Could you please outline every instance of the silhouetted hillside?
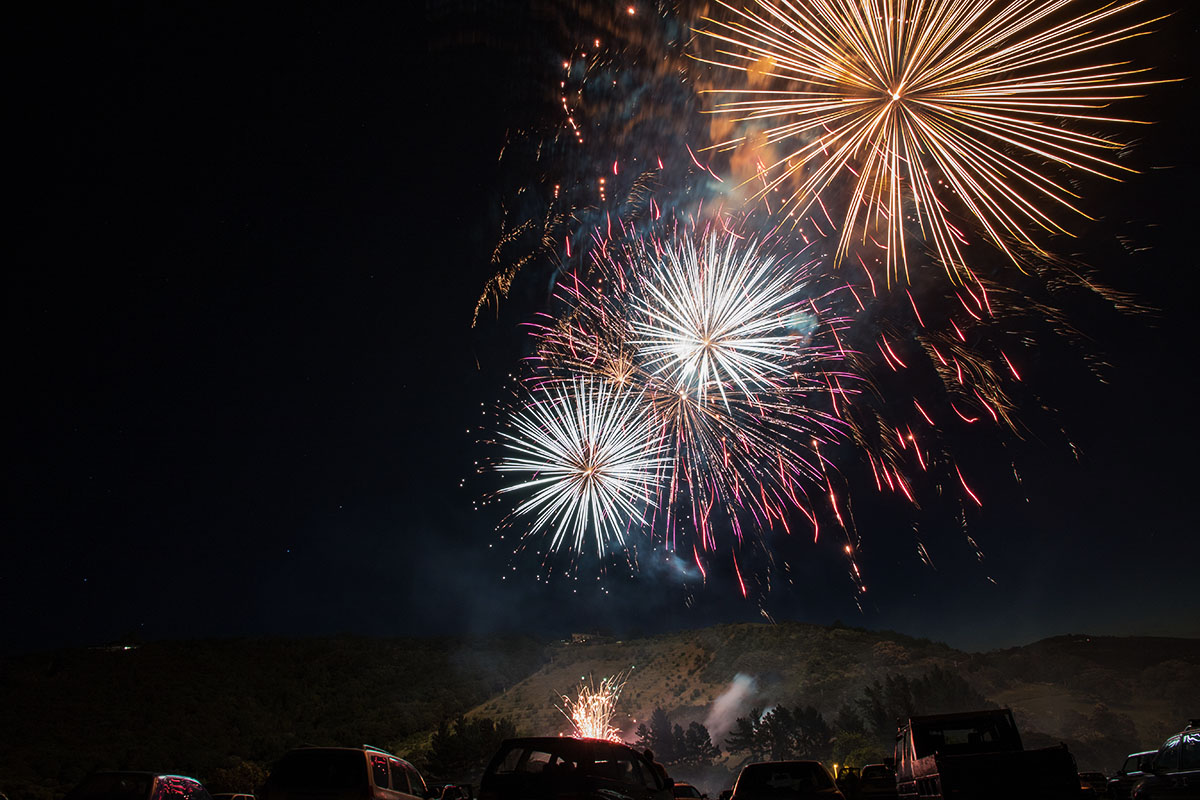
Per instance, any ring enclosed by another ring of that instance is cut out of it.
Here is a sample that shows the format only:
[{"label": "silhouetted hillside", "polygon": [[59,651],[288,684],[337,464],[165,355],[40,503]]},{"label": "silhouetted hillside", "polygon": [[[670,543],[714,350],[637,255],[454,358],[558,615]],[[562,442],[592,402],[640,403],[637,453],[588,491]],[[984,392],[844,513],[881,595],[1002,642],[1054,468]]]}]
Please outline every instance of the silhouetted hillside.
[{"label": "silhouetted hillside", "polygon": [[[942,687],[940,702],[987,702],[1014,708],[1028,747],[1066,740],[1083,769],[1113,770],[1124,753],[1157,745],[1188,717],[1200,714],[1200,640],[1068,636],[991,653],[965,653],[938,643],[888,632],[786,623],[732,625],[624,641],[547,642],[521,637],[478,639],[260,639],[172,642],[36,654],[0,660],[0,789],[13,798],[57,796],[90,770],[100,768],[159,769],[192,773],[203,779],[235,767],[261,769],[297,743],[377,744],[421,760],[437,725],[466,712],[470,718],[509,719],[522,734],[556,734],[570,729],[556,705],[589,673],[598,678],[630,670],[615,722],[632,741],[635,728],[660,707],[675,725],[704,724],[720,747],[739,716],[776,707],[811,707],[824,716],[844,753],[850,742],[876,749],[887,746],[888,721],[897,703],[929,702],[928,681]],[[726,780],[738,762],[726,754],[706,774],[712,785]],[[876,727],[848,735],[848,720],[869,718],[868,690],[874,693]],[[897,686],[910,694],[896,702]]]},{"label": "silhouetted hillside", "polygon": [[218,768],[234,766],[241,760],[268,763],[299,743],[391,745],[409,734],[430,728],[524,677],[542,662],[544,644],[528,638],[486,639],[261,639],[151,643],[127,649],[122,646],[64,651],[10,658],[0,662],[0,789],[14,799],[29,796],[16,787],[38,786],[63,791],[93,769],[149,769],[184,772],[205,778]]},{"label": "silhouetted hillside", "polygon": [[[718,745],[736,716],[775,706],[815,706],[831,723],[843,708],[854,708],[868,686],[894,678],[915,679],[939,669],[962,678],[976,694],[997,705],[1013,708],[1029,747],[1066,741],[1083,769],[1114,770],[1126,753],[1155,746],[1200,710],[1200,640],[1159,638],[1066,636],[990,653],[966,653],[938,643],[888,632],[787,623],[776,625],[731,625],[623,642],[564,644],[548,649],[549,658],[536,673],[472,710],[473,715],[511,719],[526,733],[550,734],[568,731],[569,725],[553,705],[560,695],[573,689],[582,674],[608,675],[633,666],[619,707],[629,716],[619,723],[628,734],[658,706],[668,711],[672,724],[704,723]],[[714,713],[714,701],[731,691],[740,675],[743,687],[752,684],[733,710]]]}]

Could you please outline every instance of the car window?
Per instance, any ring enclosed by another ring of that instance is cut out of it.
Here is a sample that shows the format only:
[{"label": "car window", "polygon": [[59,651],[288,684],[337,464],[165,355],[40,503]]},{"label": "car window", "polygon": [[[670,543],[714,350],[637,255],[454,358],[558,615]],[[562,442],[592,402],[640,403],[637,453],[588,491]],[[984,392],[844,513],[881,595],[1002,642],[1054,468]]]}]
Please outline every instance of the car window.
[{"label": "car window", "polygon": [[511,747],[504,755],[504,756],[497,765],[495,771],[496,774],[505,774],[512,773],[516,771],[523,753],[522,749],[518,747]]},{"label": "car window", "polygon": [[552,757],[549,753],[537,750],[531,750],[528,753],[521,771],[532,773],[538,773],[542,772],[550,761]]},{"label": "car window", "polygon": [[817,763],[792,763],[780,762],[744,769],[737,783],[736,794],[751,793],[756,796],[766,796],[793,797],[796,793],[816,789],[833,788],[834,784],[826,771]]},{"label": "car window", "polygon": [[1196,731],[1183,734],[1180,756],[1180,763],[1179,768],[1182,770],[1193,770],[1200,769],[1200,731]]},{"label": "car window", "polygon": [[632,757],[613,754],[613,756],[606,758],[599,758],[585,767],[585,772],[599,778],[624,784],[642,786],[648,785],[644,781],[641,769]]},{"label": "car window", "polygon": [[1155,771],[1170,771],[1178,769],[1180,745],[1181,736],[1174,736],[1167,740],[1159,751],[1154,762]]},{"label": "car window", "polygon": [[427,789],[422,777],[414,767],[406,762],[401,763],[411,785],[411,794],[423,797],[427,793]]},{"label": "car window", "polygon": [[399,759],[388,759],[388,763],[391,771],[391,786],[393,790],[406,793],[410,793],[409,780],[402,763]]},{"label": "car window", "polygon": [[388,760],[386,756],[375,754],[371,754],[369,758],[373,783],[378,787],[383,788],[389,788],[389,775]]},{"label": "car window", "polygon": [[538,750],[516,747],[507,752],[495,770],[496,774],[515,773],[541,773],[551,761],[552,757],[550,753]]}]

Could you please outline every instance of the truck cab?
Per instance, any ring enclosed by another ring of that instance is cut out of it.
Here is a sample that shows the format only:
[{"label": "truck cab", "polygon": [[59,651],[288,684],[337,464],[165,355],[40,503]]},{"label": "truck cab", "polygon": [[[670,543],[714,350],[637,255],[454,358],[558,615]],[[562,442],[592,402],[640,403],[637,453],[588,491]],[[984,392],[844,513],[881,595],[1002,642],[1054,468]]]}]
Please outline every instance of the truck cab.
[{"label": "truck cab", "polygon": [[896,780],[899,797],[908,800],[977,800],[1023,798],[1030,800],[1079,800],[1081,790],[1074,759],[1064,745],[1028,751],[1024,749],[1012,712],[1008,709],[989,709],[984,711],[913,717],[899,725],[895,751]]}]

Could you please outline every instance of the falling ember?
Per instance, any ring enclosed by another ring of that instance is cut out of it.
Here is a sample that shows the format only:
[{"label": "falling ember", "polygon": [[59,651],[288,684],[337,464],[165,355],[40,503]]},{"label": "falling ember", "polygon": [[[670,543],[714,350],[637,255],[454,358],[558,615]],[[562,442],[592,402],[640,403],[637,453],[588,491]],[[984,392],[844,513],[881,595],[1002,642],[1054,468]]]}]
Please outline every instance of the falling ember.
[{"label": "falling ember", "polygon": [[622,741],[619,729],[612,724],[617,702],[630,672],[625,671],[603,679],[597,684],[592,676],[582,678],[573,697],[566,695],[561,696],[562,705],[556,707],[572,724],[571,735],[577,738],[606,740],[616,742]]}]

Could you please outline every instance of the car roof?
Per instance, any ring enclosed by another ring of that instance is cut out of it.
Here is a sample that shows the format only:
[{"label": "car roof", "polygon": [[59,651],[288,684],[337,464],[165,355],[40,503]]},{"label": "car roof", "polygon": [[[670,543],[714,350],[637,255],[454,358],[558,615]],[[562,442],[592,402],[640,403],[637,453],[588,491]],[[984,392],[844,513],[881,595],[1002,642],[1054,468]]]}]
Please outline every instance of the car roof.
[{"label": "car roof", "polygon": [[574,749],[600,747],[608,747],[636,752],[633,747],[622,742],[615,742],[603,739],[583,739],[574,737],[558,736],[550,736],[548,737],[521,737],[504,740],[501,747],[524,746],[541,746],[549,748],[568,749]]},{"label": "car roof", "polygon": [[817,760],[782,760],[780,761],[773,761],[755,762],[744,766],[743,770],[750,767],[767,766],[802,765],[810,765],[814,764],[823,766],[823,763]]}]

